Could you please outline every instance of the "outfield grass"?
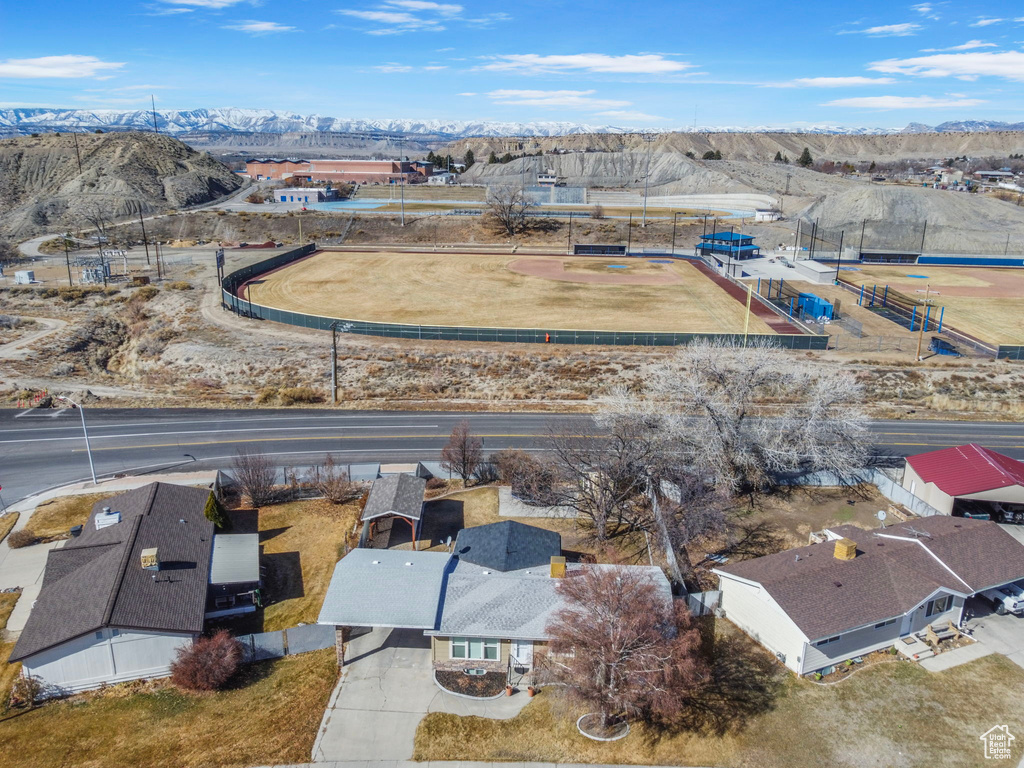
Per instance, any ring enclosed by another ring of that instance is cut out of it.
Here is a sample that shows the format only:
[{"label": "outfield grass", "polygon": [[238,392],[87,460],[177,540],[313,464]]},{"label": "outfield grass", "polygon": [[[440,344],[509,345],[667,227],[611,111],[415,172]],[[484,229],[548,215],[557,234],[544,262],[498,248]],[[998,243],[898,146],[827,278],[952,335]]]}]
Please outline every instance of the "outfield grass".
[{"label": "outfield grass", "polygon": [[[507,268],[511,262],[534,257],[508,254],[402,253],[360,253],[324,252],[263,277],[249,288],[252,300],[271,307],[346,319],[430,325],[670,332],[743,333],[746,308],[688,263],[654,264],[639,260],[627,260],[637,268],[661,271],[671,283],[642,285],[573,282],[519,274]],[[570,273],[577,265],[597,263],[586,257],[560,257]],[[766,324],[751,316],[749,331],[756,334],[772,333]]]},{"label": "outfield grass", "polygon": [[[932,309],[932,317],[936,319],[939,306],[945,307],[943,323],[992,344],[1024,344],[1024,269],[994,269],[905,264],[901,265],[865,265],[857,271],[842,271],[841,278],[855,284],[878,285],[878,297],[885,284],[913,298],[923,299],[927,296],[936,309]],[[926,277],[914,278],[908,275],[921,275]]]}]

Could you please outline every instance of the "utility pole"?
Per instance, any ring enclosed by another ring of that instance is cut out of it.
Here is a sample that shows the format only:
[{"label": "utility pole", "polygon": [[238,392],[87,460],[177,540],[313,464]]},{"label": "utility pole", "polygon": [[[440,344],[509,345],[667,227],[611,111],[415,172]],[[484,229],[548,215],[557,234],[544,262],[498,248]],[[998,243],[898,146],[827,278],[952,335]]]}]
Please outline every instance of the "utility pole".
[{"label": "utility pole", "polygon": [[647,222],[647,206],[648,198],[649,176],[652,143],[656,140],[656,135],[647,133],[643,135],[643,139],[647,144],[647,155],[645,175],[644,194],[643,202],[642,225],[645,229]]},{"label": "utility pole", "polygon": [[925,239],[927,231],[927,218],[923,224],[922,235],[921,239],[920,250],[922,254],[924,253]]},{"label": "utility pole", "polygon": [[844,238],[845,234],[845,230],[842,230],[840,236],[839,248],[838,255],[836,271],[836,276],[835,281],[837,285],[839,282],[839,275],[842,256]]},{"label": "utility pole", "polygon": [[572,216],[573,212],[571,210],[569,213],[569,223],[567,243],[567,255],[571,254],[572,250],[571,242],[572,230]]},{"label": "utility pole", "polygon": [[337,377],[337,335],[338,321],[331,323],[332,339],[332,404],[337,404],[337,394],[338,390]]},{"label": "utility pole", "polygon": [[672,232],[671,251],[673,255],[675,254],[676,238],[676,232],[677,218],[680,212],[673,212],[672,228]]},{"label": "utility pole", "polygon": [[147,234],[145,229],[143,216],[141,208],[141,204],[136,203],[139,216],[146,255],[147,266],[151,265]]},{"label": "utility pole", "polygon": [[152,117],[153,121],[154,133],[159,133],[157,123],[157,119],[155,107],[155,97],[152,93],[151,95]]},{"label": "utility pole", "polygon": [[76,132],[72,132],[76,154],[79,171],[80,175],[83,173],[82,166],[80,151]]},{"label": "utility pole", "polygon": [[66,233],[62,239],[65,252],[69,284],[69,288],[73,285],[69,254],[68,237]]},{"label": "utility pole", "polygon": [[[927,311],[923,311],[919,327],[919,333],[917,347],[916,359],[919,363],[922,359],[921,355],[924,329],[926,323]],[[930,284],[926,284],[926,294],[923,307],[926,310],[928,306],[928,298],[930,291]]]},{"label": "utility pole", "polygon": [[752,285],[749,283],[746,284],[747,292],[746,312],[744,330],[744,347],[748,346],[747,345],[752,299]]},{"label": "utility pole", "polygon": [[627,244],[626,255],[628,256],[631,249],[631,240],[632,218],[632,214],[630,211],[628,220],[627,231]]}]

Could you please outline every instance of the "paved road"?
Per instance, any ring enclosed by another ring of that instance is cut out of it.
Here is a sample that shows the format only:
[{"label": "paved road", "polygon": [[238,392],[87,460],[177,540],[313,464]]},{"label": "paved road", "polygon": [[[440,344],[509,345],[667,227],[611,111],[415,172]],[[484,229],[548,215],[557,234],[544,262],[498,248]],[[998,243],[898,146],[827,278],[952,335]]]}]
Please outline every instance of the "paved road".
[{"label": "paved road", "polygon": [[[90,409],[86,410],[97,473],[103,476],[169,469],[211,469],[228,465],[241,446],[270,454],[279,465],[302,465],[321,460],[328,451],[346,462],[436,459],[454,424],[467,417],[473,432],[483,438],[487,452],[509,447],[541,449],[553,416],[542,414],[282,410]],[[0,409],[0,482],[3,500],[8,503],[53,486],[88,479],[89,471],[78,411],[70,410],[20,411]],[[884,421],[871,424],[878,450],[897,456],[974,441],[1024,460],[1024,424],[998,423]],[[556,417],[567,427],[588,422],[589,416]]]}]

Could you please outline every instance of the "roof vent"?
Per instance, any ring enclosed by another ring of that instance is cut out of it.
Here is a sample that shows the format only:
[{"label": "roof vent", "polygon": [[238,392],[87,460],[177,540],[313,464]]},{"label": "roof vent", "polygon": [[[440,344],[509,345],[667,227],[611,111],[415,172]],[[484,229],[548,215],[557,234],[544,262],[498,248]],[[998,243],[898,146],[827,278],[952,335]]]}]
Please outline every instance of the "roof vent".
[{"label": "roof vent", "polygon": [[373,564],[375,565],[380,564],[380,561],[378,560],[373,560],[372,563]]},{"label": "roof vent", "polygon": [[842,538],[835,541],[834,558],[841,560],[851,560],[855,559],[857,552],[857,543],[847,538]]},{"label": "roof vent", "polygon": [[405,562],[405,566],[411,566],[414,564],[411,562]]},{"label": "roof vent", "polygon": [[156,571],[160,569],[160,565],[157,547],[143,549],[141,552],[141,567],[146,570]]},{"label": "roof vent", "polygon": [[101,513],[97,514],[94,519],[95,529],[99,530],[116,524],[121,521],[121,512],[113,511],[108,507],[104,507]]}]

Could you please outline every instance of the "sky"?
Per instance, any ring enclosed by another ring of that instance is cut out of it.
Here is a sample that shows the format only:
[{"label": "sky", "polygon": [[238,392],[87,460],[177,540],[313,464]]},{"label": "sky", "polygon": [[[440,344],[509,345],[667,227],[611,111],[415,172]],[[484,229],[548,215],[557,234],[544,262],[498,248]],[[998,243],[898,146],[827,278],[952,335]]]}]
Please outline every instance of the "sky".
[{"label": "sky", "polygon": [[518,122],[554,121],[649,128],[841,125],[892,128],[962,119],[1024,121],[1024,4],[1020,0],[992,2],[786,2],[659,0],[636,2],[521,0],[515,2],[404,0],[58,0],[24,2],[0,2],[0,107],[50,107],[130,110],[148,108],[152,94],[159,109],[260,108],[345,118],[475,120]]}]

